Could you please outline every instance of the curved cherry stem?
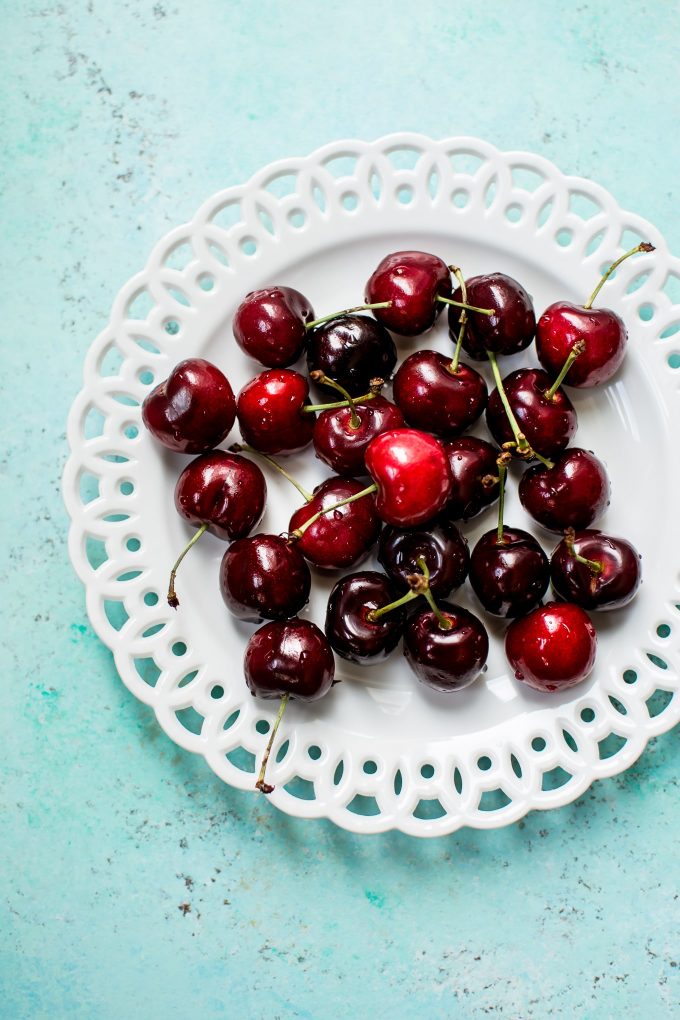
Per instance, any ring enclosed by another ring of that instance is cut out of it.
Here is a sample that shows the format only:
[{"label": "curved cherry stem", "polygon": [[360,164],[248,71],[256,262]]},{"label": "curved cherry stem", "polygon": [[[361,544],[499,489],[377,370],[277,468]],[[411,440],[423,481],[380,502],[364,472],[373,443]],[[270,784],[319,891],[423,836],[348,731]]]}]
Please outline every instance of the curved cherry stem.
[{"label": "curved cherry stem", "polygon": [[416,562],[422,572],[422,575],[410,575],[409,582],[414,593],[424,596],[431,610],[437,619],[440,629],[448,631],[452,629],[453,625],[450,619],[445,616],[438,607],[431,590],[429,582],[430,578],[430,572],[424,557],[420,556]]},{"label": "curved cherry stem", "polygon": [[419,596],[420,593],[410,589],[405,595],[391,603],[368,612],[365,616],[369,622],[377,622],[383,616],[409,603]]},{"label": "curved cherry stem", "polygon": [[172,608],[177,609],[179,605],[179,600],[176,594],[175,587],[176,574],[179,567],[184,558],[190,550],[206,531],[208,527],[208,523],[203,523],[196,532],[180,554],[175,562],[170,574],[169,585],[167,595],[167,602]]},{"label": "curved cherry stem", "polygon": [[308,503],[313,497],[313,494],[307,490],[290,475],[278,462],[268,455],[257,450],[247,445],[237,443],[230,445],[229,450],[236,453],[245,452],[252,454],[263,459],[293,485]]},{"label": "curved cherry stem", "polygon": [[508,400],[503,384],[495,354],[491,351],[487,351],[487,355],[490,362],[498,393],[506,413],[511,429],[513,433],[518,453],[526,457],[532,451],[524,435],[521,431],[519,425]]},{"label": "curved cherry stem", "polygon": [[377,484],[372,484],[357,493],[345,499],[339,501],[315,513],[305,522],[291,533],[289,537],[296,538],[301,538],[307,529],[323,516],[341,507],[352,503],[364,497],[377,491]]},{"label": "curved cherry stem", "polygon": [[272,727],[268,742],[264,752],[258,777],[254,787],[264,794],[268,794],[275,790],[273,786],[266,783],[265,778],[266,769],[273,745],[274,740],[287,705],[290,695],[287,693],[282,697],[276,718]]},{"label": "curved cherry stem", "polygon": [[[322,370],[315,370],[310,373],[310,378],[320,384],[325,385],[333,389],[342,394],[350,410],[350,428],[356,430],[361,426],[361,420],[357,412],[356,405],[357,401],[361,401],[363,398],[355,398],[342,386],[334,380],[325,375]],[[376,378],[371,380],[371,391],[372,396],[379,395],[381,390],[384,385],[384,379]]]},{"label": "curved cherry stem", "polygon": [[[467,309],[463,308],[459,320],[460,327],[453,358],[448,371],[455,375],[458,371],[459,362],[461,349],[467,322]],[[465,279],[459,267],[454,266],[447,267],[453,272],[459,282],[463,303],[467,306],[467,291]]]},{"label": "curved cherry stem", "polygon": [[575,551],[575,532],[573,528],[568,528],[565,532],[564,541],[568,552],[576,561],[587,566],[591,572],[595,577],[600,575],[604,569],[604,565],[601,561],[591,560],[582,556]]},{"label": "curved cherry stem", "polygon": [[391,307],[393,301],[383,301],[385,302],[369,303],[360,305],[338,311],[311,321],[305,324],[305,329],[309,330],[317,326],[333,319],[364,311]]},{"label": "curved cherry stem", "polygon": [[[315,405],[303,405],[302,412],[307,413],[322,412],[320,411],[344,408],[350,406],[349,399],[344,400]],[[364,403],[371,400],[378,394],[375,389],[371,389],[368,393],[360,396],[351,398],[355,403]]]},{"label": "curved cherry stem", "polygon": [[642,242],[625,253],[615,260],[602,276],[594,290],[583,307],[589,310],[603,286],[621,263],[636,253],[648,253],[654,251],[655,247],[651,244],[647,242]]},{"label": "curved cherry stem", "polygon": [[581,340],[575,343],[564,363],[557,377],[545,394],[546,399],[552,400],[568,373],[574,362],[586,349],[586,345],[585,341]]},{"label": "curved cherry stem", "polygon": [[506,481],[508,466],[512,458],[510,453],[506,451],[499,455],[497,459],[498,471],[499,494],[498,515],[497,540],[497,545],[501,545],[505,544],[504,535],[504,508]]}]

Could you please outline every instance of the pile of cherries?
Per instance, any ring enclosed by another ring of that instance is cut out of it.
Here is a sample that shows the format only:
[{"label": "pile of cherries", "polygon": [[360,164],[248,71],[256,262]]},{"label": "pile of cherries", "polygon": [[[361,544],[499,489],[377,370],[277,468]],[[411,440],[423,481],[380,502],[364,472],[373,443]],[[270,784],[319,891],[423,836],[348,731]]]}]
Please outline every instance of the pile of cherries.
[{"label": "pile of cherries", "polygon": [[[591,451],[570,445],[577,428],[577,413],[563,385],[590,388],[608,381],[621,365],[627,340],[626,326],[614,311],[591,307],[603,284],[625,257],[654,249],[644,242],[612,263],[583,307],[563,301],[550,305],[537,322],[530,296],[517,281],[499,272],[465,279],[461,270],[424,251],[401,251],[385,257],[367,282],[364,305],[316,319],[309,301],[295,289],[279,285],[247,294],[234,316],[233,332],[240,349],[266,367],[235,396],[227,379],[217,366],[198,358],[186,359],[145,399],[141,414],[148,429],[167,449],[196,456],[180,474],[175,491],[176,511],[197,530],[172,569],[167,601],[176,608],[175,575],[184,556],[206,530],[229,542],[219,570],[224,604],[239,619],[262,625],[250,638],[244,656],[245,681],[254,696],[282,699],[256,785],[266,793],[265,767],[288,698],[312,701],[325,695],[334,683],[334,654],[364,666],[384,661],[403,639],[403,654],[418,680],[440,692],[459,691],[473,682],[486,667],[489,639],[481,619],[448,599],[467,578],[483,610],[510,621],[504,647],[516,679],[542,692],[558,691],[584,681],[594,666],[597,635],[587,611],[613,610],[630,602],[640,584],[640,556],[630,542],[592,528],[609,503],[610,485],[604,465]],[[283,534],[252,533],[263,516],[267,487],[258,459],[287,476],[304,500]],[[534,521],[561,538],[549,559],[533,535],[503,522],[506,477],[512,461],[528,465],[519,482],[520,503]],[[392,402],[381,393],[398,364],[393,333],[410,338],[429,330],[446,304],[453,355],[420,348],[405,359],[394,373]],[[308,493],[273,458],[310,447],[335,473]],[[308,601],[312,582],[310,564],[322,571],[349,570],[330,591],[324,630],[298,615]],[[498,501],[498,524],[482,536],[471,551],[457,524],[476,516]],[[525,350],[534,340],[540,367],[519,369],[502,378],[497,359]],[[489,361],[496,384],[490,395],[482,374],[460,359],[463,350],[472,361]],[[383,572],[354,570],[375,546]],[[483,414],[494,443],[465,433]],[[219,450],[237,418],[243,443]],[[305,356],[309,377],[290,367]],[[554,598],[542,603],[550,584]]]}]

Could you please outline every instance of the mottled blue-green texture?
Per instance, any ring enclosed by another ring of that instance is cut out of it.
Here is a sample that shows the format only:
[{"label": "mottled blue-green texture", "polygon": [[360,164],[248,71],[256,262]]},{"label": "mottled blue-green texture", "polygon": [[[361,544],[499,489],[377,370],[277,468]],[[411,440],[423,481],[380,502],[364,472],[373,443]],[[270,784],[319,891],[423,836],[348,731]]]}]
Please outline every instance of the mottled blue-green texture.
[{"label": "mottled blue-green texture", "polygon": [[406,128],[438,137],[470,132],[503,147],[536,150],[567,171],[590,177],[665,230],[671,247],[679,251],[677,97],[680,8],[658,2],[413,4],[400,0],[240,3],[235,0],[22,0],[1,5],[3,143],[0,151],[3,267],[2,630],[3,634],[2,933],[0,948],[0,1016],[13,1020],[194,1017],[319,1018],[633,1017],[648,1020],[672,1016],[679,998],[678,799],[679,732],[656,739],[628,774],[597,784],[574,805],[502,829],[419,842],[397,834],[359,839],[324,822],[304,823],[281,815],[261,797],[228,789],[197,759],[173,746],[118,679],[111,656],[88,627],[82,588],[68,564],[65,515],[60,496],[67,410],[80,385],[82,360],[122,283],[143,265],[154,242],[219,187],[240,182],[271,159],[306,152],[339,136],[369,138]]}]

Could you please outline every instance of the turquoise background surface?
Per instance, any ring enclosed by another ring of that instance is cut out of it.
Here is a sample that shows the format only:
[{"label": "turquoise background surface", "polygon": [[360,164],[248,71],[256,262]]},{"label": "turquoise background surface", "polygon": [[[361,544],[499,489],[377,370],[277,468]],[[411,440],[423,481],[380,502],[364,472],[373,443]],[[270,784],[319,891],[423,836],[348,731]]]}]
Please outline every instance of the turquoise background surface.
[{"label": "turquoise background surface", "polygon": [[2,522],[3,739],[0,1015],[4,1018],[313,1018],[668,1017],[680,998],[678,908],[678,773],[680,730],[657,739],[628,774],[598,784],[575,804],[495,832],[466,832],[421,842],[396,834],[359,839],[324,822],[304,823],[281,815],[262,799],[221,785],[204,763],[170,744],[147,709],[128,695],[85,616],[83,591],[68,562],[60,479],[66,455],[64,428],[89,343],[104,324],[117,289],[143,265],[154,242],[218,188],[244,180],[263,163],[343,137],[371,138],[405,128],[435,136],[475,133],[500,146],[542,152],[566,171],[591,177],[664,230],[672,249],[680,250],[677,185],[680,145],[677,123],[679,7],[661,2],[525,3],[285,2],[20,0],[2,5],[3,127],[0,243],[4,255]]}]

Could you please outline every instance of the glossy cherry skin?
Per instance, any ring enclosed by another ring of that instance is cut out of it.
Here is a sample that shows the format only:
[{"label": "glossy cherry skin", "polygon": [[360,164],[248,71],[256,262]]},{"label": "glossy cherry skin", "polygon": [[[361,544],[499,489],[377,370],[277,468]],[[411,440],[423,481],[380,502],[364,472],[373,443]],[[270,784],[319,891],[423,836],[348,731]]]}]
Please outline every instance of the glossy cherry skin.
[{"label": "glossy cherry skin", "polygon": [[[532,301],[528,293],[516,280],[502,273],[494,273],[474,277],[466,281],[468,303],[486,309],[493,309],[494,313],[491,317],[470,311],[462,345],[464,350],[476,360],[487,360],[487,352],[505,355],[515,354],[529,346],[534,337],[536,322]],[[450,337],[456,343],[460,328],[460,310],[450,305],[448,316]],[[459,286],[453,296],[455,300],[462,301],[462,292]]]},{"label": "glossy cherry skin", "polygon": [[142,406],[142,418],[146,426],[156,439],[169,449],[180,453],[197,454],[212,450],[224,440],[233,426],[236,414],[236,406],[232,388],[224,374],[213,364],[203,359],[193,358],[180,362],[165,381],[154,388],[145,399]]},{"label": "glossy cherry skin", "polygon": [[424,432],[412,429],[398,429],[383,433],[371,441],[366,450],[365,460],[367,471],[377,486],[376,509],[382,520],[397,527],[414,527],[434,518],[444,507],[450,495],[453,481],[447,456],[440,441]]},{"label": "glossy cherry skin", "polygon": [[175,489],[175,505],[179,515],[195,526],[208,525],[208,531],[222,539],[233,540],[247,535],[260,521],[264,511],[266,496],[266,481],[259,467],[251,461],[236,454],[215,451],[199,456],[188,465],[179,477]]},{"label": "glossy cherry skin", "polygon": [[[353,396],[359,396],[368,392],[372,379],[377,378],[388,380],[391,376],[397,361],[396,347],[388,331],[376,320],[366,315],[350,314],[333,319],[316,327],[308,334],[307,363],[309,372],[320,371],[343,387]],[[327,395],[334,392],[333,400],[337,400],[337,392],[317,383],[315,388]]]},{"label": "glossy cherry skin", "polygon": [[586,612],[578,606],[568,602],[550,602],[513,621],[507,631],[505,641],[505,653],[517,679],[540,692],[558,692],[581,683],[590,674],[595,662],[597,640],[595,630]]},{"label": "glossy cherry skin", "polygon": [[[299,549],[307,560],[322,569],[351,568],[362,561],[377,540],[382,526],[376,510],[374,496],[370,494],[352,503],[348,504],[322,516],[304,532],[297,542]],[[311,500],[292,514],[289,525],[290,533],[299,528],[317,512],[361,491],[366,486],[353,479],[331,477],[315,488]]]},{"label": "glossy cherry skin", "polygon": [[503,543],[499,545],[497,529],[490,530],[480,537],[472,551],[470,563],[470,583],[482,606],[493,615],[508,618],[524,615],[538,604],[548,588],[550,573],[548,558],[536,540],[528,532],[518,529],[503,527]]},{"label": "glossy cherry skin", "polygon": [[313,622],[296,618],[267,623],[252,635],[246,647],[244,658],[244,673],[247,686],[254,696],[269,699],[279,699],[286,693],[292,698],[305,701],[314,701],[324,696],[333,685],[335,666],[333,653],[324,634]]},{"label": "glossy cherry skin", "polygon": [[[514,370],[503,381],[505,392],[520,428],[532,448],[547,458],[557,455],[568,446],[576,432],[578,425],[576,411],[566,393],[560,387],[550,399],[545,396],[553,380],[539,368]],[[490,395],[486,413],[486,420],[490,431],[499,446],[513,441],[513,434],[497,388]]]},{"label": "glossy cherry skin", "polygon": [[405,422],[401,411],[395,404],[381,396],[376,396],[372,400],[355,405],[360,422],[359,428],[353,428],[350,408],[327,410],[320,413],[314,426],[313,441],[316,456],[334,470],[337,474],[354,476],[366,474],[365,451],[371,440],[383,432],[404,426]]},{"label": "glossy cherry skin", "polygon": [[485,667],[489,646],[488,635],[482,622],[473,614],[461,607],[447,602],[441,602],[438,608],[453,625],[449,630],[442,629],[438,620],[428,605],[411,616],[404,629],[404,654],[409,665],[420,682],[440,692],[448,692],[461,690],[473,683]]},{"label": "glossy cherry skin", "polygon": [[378,561],[402,594],[410,588],[408,579],[411,575],[423,573],[418,561],[422,556],[430,573],[429,585],[436,598],[445,597],[462,585],[467,575],[470,561],[467,541],[454,524],[440,518],[418,528],[404,529],[387,526],[381,533],[378,554]]},{"label": "glossy cherry skin", "polygon": [[521,478],[519,486],[520,501],[527,512],[547,530],[560,533],[571,527],[577,530],[587,528],[605,511],[610,499],[610,484],[605,467],[594,454],[584,449],[573,447],[557,457],[551,469],[540,464],[530,467]]},{"label": "glossy cherry skin", "polygon": [[395,648],[401,637],[406,616],[405,607],[398,607],[373,622],[367,617],[370,612],[394,602],[399,597],[391,583],[385,575],[375,571],[367,571],[346,576],[336,583],[329,597],[325,626],[325,632],[332,649],[344,659],[364,665],[376,664],[384,661]]},{"label": "glossy cherry skin", "polygon": [[308,602],[311,586],[311,574],[307,563],[295,542],[278,535],[258,534],[232,542],[223,556],[220,569],[220,588],[224,602],[233,615],[243,620],[258,623],[265,619],[285,619],[296,615]]},{"label": "glossy cherry skin", "polygon": [[575,343],[580,340],[585,341],[585,350],[572,365],[565,380],[566,385],[581,388],[594,387],[607,381],[615,374],[624,358],[627,341],[627,332],[623,320],[612,310],[603,308],[589,309],[562,300],[548,307],[540,318],[536,329],[536,348],[539,361],[543,367],[552,377],[556,377]]},{"label": "glossy cherry skin", "polygon": [[641,583],[641,557],[633,545],[625,539],[609,536],[595,529],[577,532],[574,539],[574,550],[577,554],[603,566],[600,574],[593,572],[589,566],[576,560],[564,539],[558,544],[551,558],[551,583],[556,596],[569,602],[573,602],[587,610],[611,610],[623,607],[633,599]]},{"label": "glossy cherry skin", "polygon": [[271,368],[288,366],[296,362],[305,350],[307,338],[306,324],[314,319],[314,312],[310,303],[299,291],[289,287],[279,286],[249,292],[238,308],[233,319],[233,330],[236,341],[244,352],[264,365]]},{"label": "glossy cherry skin", "polygon": [[473,518],[498,499],[498,471],[497,460],[500,451],[485,440],[471,436],[465,436],[444,443],[444,449],[448,459],[453,478],[452,490],[443,514],[449,519],[467,521]]},{"label": "glossy cherry skin", "polygon": [[452,289],[450,270],[439,257],[420,251],[401,251],[388,255],[383,259],[367,282],[364,299],[369,303],[391,301],[391,307],[372,310],[376,319],[389,329],[403,336],[419,335],[432,327],[443,306],[436,296],[450,297]]},{"label": "glossy cherry skin", "polygon": [[316,414],[303,412],[302,408],[310,403],[308,381],[299,373],[291,369],[281,368],[262,372],[245,385],[238,395],[237,412],[240,430],[245,442],[260,452],[271,454],[295,452],[304,448],[311,443]]},{"label": "glossy cherry skin", "polygon": [[413,353],[402,364],[396,374],[393,386],[394,398],[409,425],[432,432],[444,438],[456,436],[472,425],[483,413],[487,400],[487,386],[482,376],[470,366],[460,363],[455,373],[450,371],[451,359],[435,351],[425,350]]}]

